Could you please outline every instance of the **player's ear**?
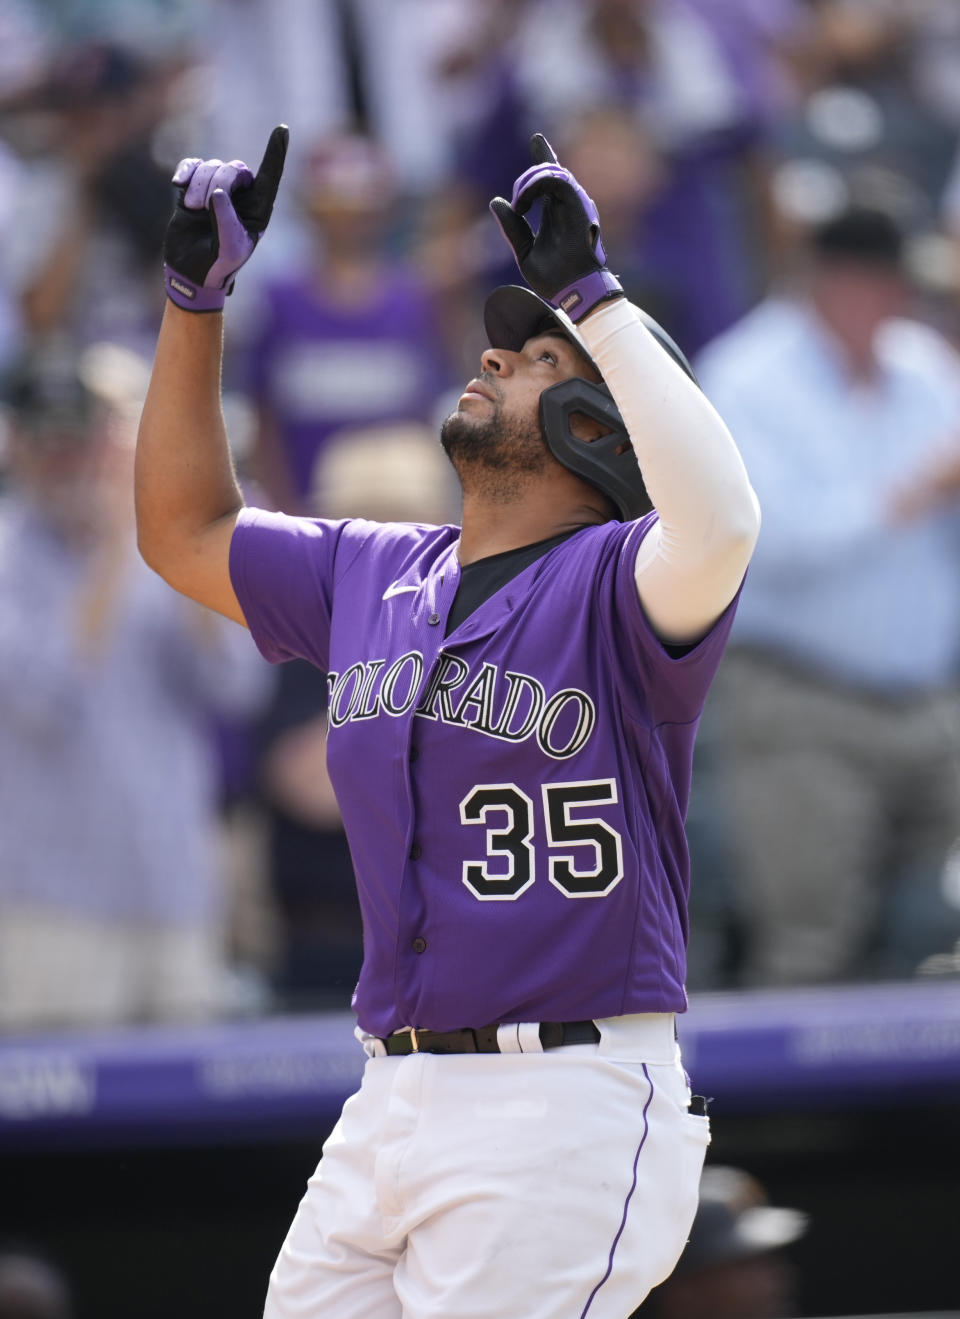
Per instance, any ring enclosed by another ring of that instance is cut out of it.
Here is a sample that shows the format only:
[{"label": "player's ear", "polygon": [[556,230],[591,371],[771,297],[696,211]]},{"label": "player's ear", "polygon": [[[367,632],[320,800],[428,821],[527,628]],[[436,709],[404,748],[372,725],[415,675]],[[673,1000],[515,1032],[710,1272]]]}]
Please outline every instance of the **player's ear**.
[{"label": "player's ear", "polygon": [[570,416],[570,430],[574,437],[583,442],[590,443],[612,432],[610,428],[597,419],[581,411],[575,411]]}]

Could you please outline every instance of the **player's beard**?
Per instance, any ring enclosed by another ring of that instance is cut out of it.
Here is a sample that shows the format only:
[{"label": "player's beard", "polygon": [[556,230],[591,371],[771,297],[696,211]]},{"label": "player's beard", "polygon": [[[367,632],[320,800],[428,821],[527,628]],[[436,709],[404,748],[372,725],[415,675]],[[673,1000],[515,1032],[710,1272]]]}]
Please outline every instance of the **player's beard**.
[{"label": "player's beard", "polygon": [[441,443],[457,473],[464,494],[477,495],[496,503],[512,503],[518,500],[529,483],[553,461],[545,440],[538,417],[525,418],[505,417],[500,401],[494,401],[492,413],[484,418],[472,417],[456,410],[442,424],[440,434]]}]

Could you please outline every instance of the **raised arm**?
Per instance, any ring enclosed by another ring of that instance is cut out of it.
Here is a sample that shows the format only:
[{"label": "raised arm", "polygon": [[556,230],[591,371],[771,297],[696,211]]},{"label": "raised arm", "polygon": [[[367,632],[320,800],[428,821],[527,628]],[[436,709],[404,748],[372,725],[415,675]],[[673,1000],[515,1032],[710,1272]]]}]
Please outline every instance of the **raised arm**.
[{"label": "raised arm", "polygon": [[731,434],[705,395],[661,347],[624,299],[602,304],[579,328],[626,422],[648,493],[660,518],[639,547],[635,573],[639,599],[655,631],[666,642],[691,643],[704,635],[731,601],[742,582],[759,530],[759,506]]},{"label": "raised arm", "polygon": [[256,177],[242,162],[184,160],[173,177],[181,194],[165,240],[167,303],[138,436],[135,478],[138,542],[143,559],[179,592],[241,623],[245,621],[229,577],[229,546],[243,498],[235,477],[221,408],[222,310],[238,269],[246,262],[267,225],[281,177],[288,136],[284,126],[274,129]]},{"label": "raised arm", "polygon": [[[702,637],[732,600],[742,580],[759,530],[759,509],[741,458],[726,427],[696,384],[642,323],[606,263],[596,206],[573,176],[561,166],[547,140],[537,133],[530,144],[535,164],[516,181],[512,201],[496,197],[490,206],[515,253],[521,273],[537,294],[568,316],[610,390],[627,425],[648,493],[660,518],[641,544],[636,563],[638,597],[655,631],[665,642],[690,643]],[[542,201],[541,223],[535,234],[524,217],[535,201]]]}]

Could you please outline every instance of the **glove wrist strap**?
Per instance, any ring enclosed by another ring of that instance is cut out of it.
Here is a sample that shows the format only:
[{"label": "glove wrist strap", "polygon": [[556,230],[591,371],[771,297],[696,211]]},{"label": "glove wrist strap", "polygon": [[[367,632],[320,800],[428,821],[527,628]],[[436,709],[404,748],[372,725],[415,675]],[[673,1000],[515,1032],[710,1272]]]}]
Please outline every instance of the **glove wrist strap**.
[{"label": "glove wrist strap", "polygon": [[576,323],[599,303],[614,294],[623,292],[622,286],[616,277],[608,270],[602,269],[591,273],[573,282],[550,299],[553,305],[567,314],[571,321]]},{"label": "glove wrist strap", "polygon": [[165,265],[164,270],[166,292],[171,301],[184,310],[195,312],[214,312],[223,310],[228,288],[208,288],[197,284]]}]

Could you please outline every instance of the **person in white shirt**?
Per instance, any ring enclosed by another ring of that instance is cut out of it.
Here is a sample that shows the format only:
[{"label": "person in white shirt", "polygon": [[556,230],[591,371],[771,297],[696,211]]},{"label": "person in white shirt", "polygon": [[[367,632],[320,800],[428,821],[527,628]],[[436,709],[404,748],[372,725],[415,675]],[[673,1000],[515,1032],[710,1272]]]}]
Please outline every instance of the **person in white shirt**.
[{"label": "person in white shirt", "polygon": [[748,935],[745,976],[753,984],[828,981],[870,973],[909,973],[925,955],[951,942],[951,913],[939,896],[938,881],[948,849],[960,831],[960,800],[955,685],[960,646],[959,525],[954,505],[907,520],[897,511],[905,486],[953,445],[960,422],[960,359],[934,329],[903,316],[909,294],[901,262],[902,238],[892,220],[880,212],[852,208],[813,233],[804,296],[769,299],[707,349],[697,366],[704,388],[736,436],[764,510],[764,525],[712,707],[722,731],[724,786],[729,801],[741,917]]}]

